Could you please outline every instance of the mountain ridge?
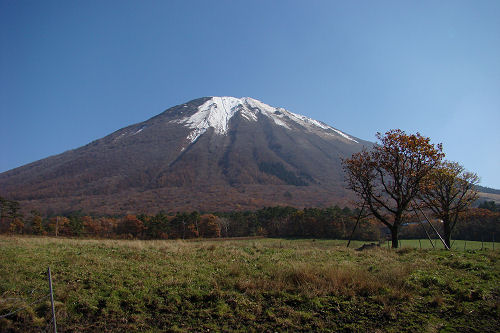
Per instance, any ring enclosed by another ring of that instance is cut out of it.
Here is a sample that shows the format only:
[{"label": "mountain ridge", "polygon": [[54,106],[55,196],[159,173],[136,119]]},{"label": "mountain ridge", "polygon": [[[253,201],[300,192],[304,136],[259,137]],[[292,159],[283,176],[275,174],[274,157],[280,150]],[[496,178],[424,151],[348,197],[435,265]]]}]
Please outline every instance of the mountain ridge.
[{"label": "mountain ridge", "polygon": [[[349,135],[324,123],[277,107],[273,107],[250,97],[238,98],[226,97],[202,97],[170,108],[148,120],[127,126],[81,147],[31,163],[0,174],[0,195],[20,201],[33,208],[63,210],[90,209],[99,213],[121,213],[131,211],[153,212],[160,210],[191,209],[205,210],[250,209],[277,204],[301,206],[322,206],[338,203],[344,204],[353,197],[344,187],[340,159],[372,144]],[[215,192],[221,197],[212,197]]]}]

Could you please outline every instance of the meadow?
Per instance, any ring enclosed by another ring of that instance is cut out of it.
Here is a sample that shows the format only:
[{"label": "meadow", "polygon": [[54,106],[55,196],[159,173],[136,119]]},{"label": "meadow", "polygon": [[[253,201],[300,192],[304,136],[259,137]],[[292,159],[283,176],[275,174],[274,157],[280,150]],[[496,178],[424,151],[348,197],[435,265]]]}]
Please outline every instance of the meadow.
[{"label": "meadow", "polygon": [[419,248],[419,244],[430,244],[428,240],[402,242],[402,249],[393,250],[382,247],[364,251],[353,250],[363,243],[355,240],[347,250],[346,241],[326,240],[251,239],[216,241],[211,240],[197,241],[163,240],[159,241],[66,239],[42,237],[0,237],[0,317],[19,308],[25,308],[14,314],[0,319],[0,332],[31,332],[50,331],[50,301],[43,297],[48,293],[47,266],[51,268],[55,294],[57,323],[59,332],[162,332],[237,332],[332,331],[341,332],[500,332],[500,286],[499,243],[492,251],[492,243],[467,242],[465,251],[463,243],[456,243],[456,250]]}]

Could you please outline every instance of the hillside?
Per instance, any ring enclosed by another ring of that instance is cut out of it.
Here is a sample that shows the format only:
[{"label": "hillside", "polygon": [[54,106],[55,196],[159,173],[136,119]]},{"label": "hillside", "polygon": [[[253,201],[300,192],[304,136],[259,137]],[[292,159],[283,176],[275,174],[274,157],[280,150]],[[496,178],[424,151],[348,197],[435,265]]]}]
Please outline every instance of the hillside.
[{"label": "hillside", "polygon": [[476,190],[481,193],[494,194],[500,195],[500,191],[499,189],[495,189],[493,188],[476,185]]},{"label": "hillside", "polygon": [[345,205],[353,196],[344,187],[341,159],[372,144],[349,135],[321,122],[275,107],[270,106],[251,98],[217,97],[205,97],[175,106],[146,121],[126,127],[87,145],[0,174],[0,195],[12,200],[20,201],[23,207],[36,208],[44,212],[60,212],[76,210],[110,214],[133,212],[154,213],[161,210],[232,210],[254,209],[273,205],[314,206]]}]

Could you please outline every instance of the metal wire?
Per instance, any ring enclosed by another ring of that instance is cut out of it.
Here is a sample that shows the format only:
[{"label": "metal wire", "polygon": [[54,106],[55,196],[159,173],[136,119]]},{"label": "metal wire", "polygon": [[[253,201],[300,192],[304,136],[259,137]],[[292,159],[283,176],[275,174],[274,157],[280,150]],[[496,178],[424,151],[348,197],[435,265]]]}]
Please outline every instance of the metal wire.
[{"label": "metal wire", "polygon": [[7,317],[16,313],[34,304],[38,303],[47,298],[51,295],[47,294],[41,298],[34,301],[26,305],[11,312],[0,316],[0,319]]}]

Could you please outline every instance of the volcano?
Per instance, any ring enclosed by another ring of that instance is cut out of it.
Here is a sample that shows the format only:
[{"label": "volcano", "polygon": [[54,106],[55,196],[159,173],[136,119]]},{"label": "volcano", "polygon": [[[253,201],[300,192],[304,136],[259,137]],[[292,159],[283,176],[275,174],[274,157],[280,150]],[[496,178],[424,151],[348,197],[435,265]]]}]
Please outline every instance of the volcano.
[{"label": "volcano", "polygon": [[19,201],[24,209],[37,209],[43,212],[66,212],[79,210],[97,214],[154,213],[160,211],[223,211],[256,209],[264,206],[287,205],[298,207],[323,207],[335,204],[345,205],[353,196],[345,187],[341,159],[372,145],[324,123],[251,98],[219,97],[204,97],[173,107],[146,121],[128,126],[82,147],[40,160],[0,174],[0,195],[8,199]]}]

